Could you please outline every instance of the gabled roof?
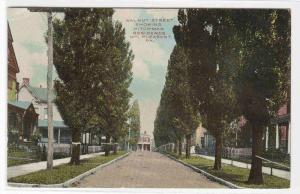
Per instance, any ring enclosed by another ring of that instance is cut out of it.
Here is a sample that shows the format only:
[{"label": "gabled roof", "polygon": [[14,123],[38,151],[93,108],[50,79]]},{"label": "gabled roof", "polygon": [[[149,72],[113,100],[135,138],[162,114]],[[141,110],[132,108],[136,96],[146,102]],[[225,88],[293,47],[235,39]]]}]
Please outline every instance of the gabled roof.
[{"label": "gabled roof", "polygon": [[9,54],[8,58],[9,62],[11,57],[11,61],[12,59],[13,61],[12,63],[8,63],[9,67],[15,69],[15,71],[14,69],[15,73],[19,73],[20,72],[17,60],[15,54],[13,46],[13,39],[9,24],[8,22],[8,47],[11,47],[12,48],[11,52],[12,50],[12,53],[9,52],[8,54]]},{"label": "gabled roof", "polygon": [[28,87],[27,87],[30,93],[36,98],[41,101],[46,102],[48,98],[47,97],[47,88],[33,87],[29,85]]},{"label": "gabled roof", "polygon": [[22,109],[25,110],[27,110],[30,106],[32,103],[27,101],[8,101],[8,104]]},{"label": "gabled roof", "polygon": [[[64,124],[64,121],[53,121],[53,127],[56,128],[68,128],[68,126]],[[38,127],[40,127],[47,128],[48,126],[48,120],[38,120]]]}]

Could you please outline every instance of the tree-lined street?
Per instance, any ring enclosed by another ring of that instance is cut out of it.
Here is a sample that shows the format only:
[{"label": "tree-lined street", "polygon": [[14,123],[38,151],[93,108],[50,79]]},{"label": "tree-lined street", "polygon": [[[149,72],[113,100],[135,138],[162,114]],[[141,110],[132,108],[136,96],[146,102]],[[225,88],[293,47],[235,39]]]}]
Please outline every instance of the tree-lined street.
[{"label": "tree-lined street", "polygon": [[[23,165],[24,169],[40,162],[36,171],[27,171],[14,177],[8,176],[8,181],[18,184],[58,184],[70,187],[69,179],[76,187],[183,188],[226,188],[214,180],[234,188],[246,187],[253,188],[287,188],[290,183],[288,178],[276,177],[263,172],[263,168],[290,170],[290,143],[291,135],[290,120],[291,12],[287,9],[220,9],[188,8],[176,9],[167,19],[164,10],[155,10],[161,14],[158,20],[155,15],[144,18],[146,14],[144,9],[126,10],[140,12],[136,18],[122,18],[129,15],[124,9],[106,8],[67,8],[51,9],[29,8],[30,12],[48,12],[48,28],[44,29],[43,44],[47,44],[47,88],[32,86],[28,78],[24,78],[21,87],[17,81],[16,75],[19,71],[15,55],[10,56],[11,75],[8,80],[11,100],[8,104],[8,121],[9,146],[8,153],[11,165],[21,165],[13,170],[23,169],[21,164],[32,163],[32,165]],[[246,169],[233,164],[233,159],[243,162],[248,162]],[[108,165],[81,180],[81,178],[103,164]],[[200,174],[190,168],[197,168],[208,173]],[[11,35],[9,51],[14,54]],[[42,170],[41,166],[47,158],[47,168]],[[222,158],[231,160],[231,164],[225,164]],[[103,156],[97,155],[89,156],[89,154],[103,152]],[[171,160],[165,155],[169,155],[181,161]],[[62,157],[60,165],[54,165]],[[32,78],[40,73],[34,72]],[[139,77],[142,71],[143,77]]]}]

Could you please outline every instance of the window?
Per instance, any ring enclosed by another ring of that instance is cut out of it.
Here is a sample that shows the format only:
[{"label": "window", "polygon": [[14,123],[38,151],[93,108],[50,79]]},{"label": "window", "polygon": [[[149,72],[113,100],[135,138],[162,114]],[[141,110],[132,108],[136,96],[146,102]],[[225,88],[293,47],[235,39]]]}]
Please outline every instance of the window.
[{"label": "window", "polygon": [[44,119],[47,119],[48,117],[48,108],[44,108]]}]

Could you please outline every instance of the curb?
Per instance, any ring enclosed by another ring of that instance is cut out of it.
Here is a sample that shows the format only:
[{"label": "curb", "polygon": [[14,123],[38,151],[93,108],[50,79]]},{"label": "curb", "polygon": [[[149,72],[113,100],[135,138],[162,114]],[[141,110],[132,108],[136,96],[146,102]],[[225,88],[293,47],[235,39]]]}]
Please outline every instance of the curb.
[{"label": "curb", "polygon": [[192,165],[186,163],[166,153],[161,153],[163,154],[171,159],[184,165],[192,169],[196,172],[200,173],[207,177],[207,178],[211,180],[219,183],[233,189],[246,189],[245,187],[241,187],[234,184],[221,178],[215,176],[207,172]]},{"label": "curb", "polygon": [[114,163],[128,156],[131,152],[129,152],[112,160],[106,163],[100,165],[81,174],[77,176],[62,183],[56,184],[35,184],[19,183],[7,182],[7,185],[11,187],[31,187],[36,188],[34,187],[49,188],[61,188],[70,187],[72,184],[81,180],[87,176],[93,174],[98,170],[104,167]]}]

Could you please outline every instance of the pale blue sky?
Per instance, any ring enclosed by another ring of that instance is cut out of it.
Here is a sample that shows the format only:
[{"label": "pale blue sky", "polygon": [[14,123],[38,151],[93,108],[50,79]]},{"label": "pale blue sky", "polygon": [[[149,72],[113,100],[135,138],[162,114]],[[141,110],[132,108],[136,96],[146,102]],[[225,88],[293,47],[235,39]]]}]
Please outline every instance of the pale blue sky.
[{"label": "pale blue sky", "polygon": [[[173,9],[116,9],[113,19],[121,21],[125,28],[127,41],[131,42],[131,47],[135,56],[133,63],[133,80],[129,90],[134,94],[134,99],[138,99],[141,113],[141,124],[142,130],[152,135],[155,116],[157,107],[159,103],[161,91],[164,85],[167,66],[170,54],[175,44],[172,31],[173,26],[177,23],[177,10]],[[23,77],[29,77],[32,85],[46,87],[47,55],[47,46],[44,40],[44,36],[47,28],[46,18],[45,14],[37,13],[32,13],[24,9],[12,8],[8,10],[8,19],[11,29],[14,41],[14,46],[18,63],[20,68],[20,72],[16,77],[21,84]],[[172,38],[164,40],[162,39],[151,42],[147,42],[143,39],[131,39],[130,35],[133,29],[134,23],[126,22],[126,19],[137,19],[140,18],[147,19],[160,18],[173,19],[173,22],[163,24],[166,34],[172,35]],[[64,17],[61,15],[56,15],[56,17]]]}]

